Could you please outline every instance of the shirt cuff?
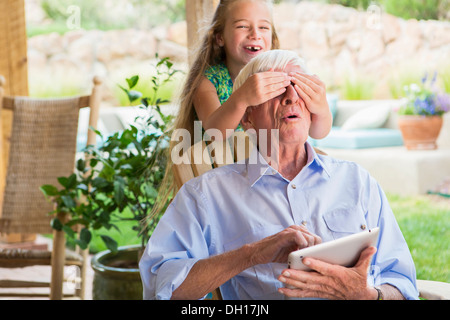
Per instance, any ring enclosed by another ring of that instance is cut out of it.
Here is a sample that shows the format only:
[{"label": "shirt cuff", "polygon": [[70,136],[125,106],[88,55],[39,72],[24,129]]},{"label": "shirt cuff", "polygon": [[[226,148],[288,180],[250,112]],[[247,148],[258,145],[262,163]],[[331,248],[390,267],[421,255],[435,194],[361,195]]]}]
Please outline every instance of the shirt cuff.
[{"label": "shirt cuff", "polygon": [[157,300],[170,300],[174,291],[183,283],[189,273],[191,269],[194,265],[199,259],[190,258],[192,259],[179,259],[169,260],[163,263],[154,276],[156,277],[155,295]]},{"label": "shirt cuff", "polygon": [[396,287],[407,300],[419,300],[419,292],[418,292],[415,279],[412,281],[405,277],[394,272],[384,272],[381,276],[377,281],[379,285],[386,284]]}]

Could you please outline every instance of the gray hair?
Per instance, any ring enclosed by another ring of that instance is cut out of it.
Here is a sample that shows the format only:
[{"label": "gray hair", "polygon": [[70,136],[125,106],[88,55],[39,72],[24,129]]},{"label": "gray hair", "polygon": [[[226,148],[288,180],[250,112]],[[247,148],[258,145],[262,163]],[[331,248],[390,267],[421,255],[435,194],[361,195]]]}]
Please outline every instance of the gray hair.
[{"label": "gray hair", "polygon": [[236,91],[248,78],[254,74],[267,71],[271,69],[271,67],[275,71],[282,71],[289,65],[299,66],[305,73],[309,73],[307,69],[305,61],[296,53],[292,51],[286,50],[270,50],[260,54],[256,57],[251,60],[240,72],[236,78],[233,87],[233,91]]}]

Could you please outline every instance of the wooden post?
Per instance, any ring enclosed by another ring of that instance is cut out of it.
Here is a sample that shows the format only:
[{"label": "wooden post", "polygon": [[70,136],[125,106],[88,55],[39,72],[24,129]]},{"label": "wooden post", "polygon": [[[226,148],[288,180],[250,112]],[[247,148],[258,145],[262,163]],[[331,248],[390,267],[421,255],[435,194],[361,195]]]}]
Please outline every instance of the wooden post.
[{"label": "wooden post", "polygon": [[205,26],[210,22],[218,4],[220,0],[186,0],[186,13],[187,31],[188,47],[189,57],[188,59],[190,64],[192,62],[194,49],[199,43],[200,37]]},{"label": "wooden post", "polygon": [[[97,126],[99,117],[100,105],[102,94],[101,90],[102,80],[96,76],[93,80],[94,86],[90,97],[89,104],[90,109],[89,126],[97,130]],[[77,250],[82,256],[83,260],[82,265],[80,271],[80,277],[82,280],[81,285],[82,286],[76,289],[76,295],[80,297],[83,301],[85,297],[86,287],[86,274],[88,266],[87,264],[89,257],[89,249],[81,250],[77,246]],[[96,133],[89,129],[87,136],[87,145],[96,145]],[[86,152],[85,157],[86,163],[89,163],[89,156]],[[85,173],[89,175],[89,171]]]},{"label": "wooden post", "polygon": [[[3,146],[3,133],[1,121],[0,121],[0,151],[1,151],[0,158],[0,218],[2,215],[3,199],[6,180],[6,169],[4,163],[4,159],[3,155],[4,151]],[[0,74],[0,116],[1,116],[3,115],[2,108],[3,108],[3,104],[4,88],[6,81],[4,77]],[[2,117],[0,117],[0,120],[2,119]]]},{"label": "wooden post", "polygon": [[[64,231],[60,231],[54,230],[53,235],[53,246],[51,258],[51,262],[52,272],[51,271],[50,298],[52,300],[62,300],[63,296],[63,288],[65,257],[65,235]],[[57,213],[57,218],[64,224],[67,219],[67,213]]]},{"label": "wooden post", "polygon": [[[4,76],[6,80],[4,87],[4,95],[15,95],[28,96],[27,46],[27,42],[24,0],[2,0],[0,3],[0,75]],[[0,174],[0,194],[3,194],[5,185],[6,173],[9,157],[9,142],[11,134],[12,124],[12,110],[1,110],[0,135],[3,144],[2,155]],[[2,205],[0,205],[0,214],[1,216]]]}]

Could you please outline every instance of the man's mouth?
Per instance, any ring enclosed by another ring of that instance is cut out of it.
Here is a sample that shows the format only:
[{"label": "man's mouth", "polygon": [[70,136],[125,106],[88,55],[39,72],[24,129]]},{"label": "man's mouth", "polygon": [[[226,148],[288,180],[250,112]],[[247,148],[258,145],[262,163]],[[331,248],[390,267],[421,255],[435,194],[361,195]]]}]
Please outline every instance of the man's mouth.
[{"label": "man's mouth", "polygon": [[262,48],[261,46],[247,46],[244,48],[252,52],[257,52],[263,49]]},{"label": "man's mouth", "polygon": [[288,113],[282,116],[282,120],[290,121],[291,120],[300,119],[300,115],[297,113]]}]

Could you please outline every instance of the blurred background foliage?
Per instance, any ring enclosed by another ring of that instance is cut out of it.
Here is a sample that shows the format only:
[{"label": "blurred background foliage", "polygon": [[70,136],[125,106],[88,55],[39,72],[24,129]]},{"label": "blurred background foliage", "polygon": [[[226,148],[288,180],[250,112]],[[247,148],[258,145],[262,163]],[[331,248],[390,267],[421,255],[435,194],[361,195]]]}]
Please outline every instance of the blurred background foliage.
[{"label": "blurred background foliage", "polygon": [[351,7],[361,10],[366,10],[371,5],[377,5],[381,7],[384,12],[406,19],[429,20],[431,19],[436,20],[450,20],[450,0],[375,0],[377,1],[369,0],[315,0],[316,2],[320,2],[332,4],[339,4],[344,6]]},{"label": "blurred background foliage", "polygon": [[72,13],[68,8],[75,6],[80,8],[81,21],[83,21],[82,29],[97,29],[101,30],[122,29],[131,27],[144,29],[184,20],[185,16],[185,0],[85,0],[42,0],[41,5],[48,19],[57,24],[65,25],[67,19]]},{"label": "blurred background foliage", "polygon": [[[185,19],[185,0],[80,0],[76,1],[70,0],[42,0],[41,5],[48,19],[57,25],[64,24],[71,13],[68,9],[72,5],[80,8],[81,19],[83,23],[82,29],[95,29],[106,30],[127,28],[131,26],[138,28],[151,28],[163,24],[167,24],[180,21]],[[430,19],[439,20],[450,20],[450,0],[444,0],[323,0],[309,0],[312,1],[333,4],[337,4],[362,10],[366,10],[371,5],[379,5],[384,12],[406,19],[426,20]],[[291,2],[299,2],[305,0],[275,0],[274,3]]]}]

